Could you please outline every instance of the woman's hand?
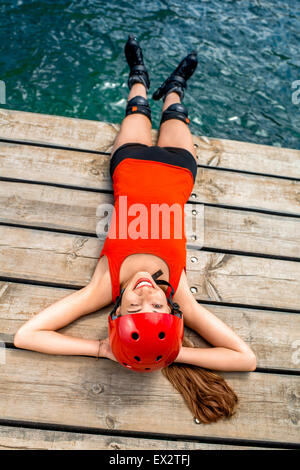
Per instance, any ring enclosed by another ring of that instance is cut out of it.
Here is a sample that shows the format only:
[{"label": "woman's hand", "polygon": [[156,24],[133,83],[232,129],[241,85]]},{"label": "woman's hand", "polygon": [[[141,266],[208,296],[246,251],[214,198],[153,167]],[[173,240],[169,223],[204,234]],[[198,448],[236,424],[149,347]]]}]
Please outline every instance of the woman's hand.
[{"label": "woman's hand", "polygon": [[105,357],[117,362],[118,362],[113,353],[112,352],[110,345],[109,337],[106,338],[100,341],[99,356],[100,357]]}]

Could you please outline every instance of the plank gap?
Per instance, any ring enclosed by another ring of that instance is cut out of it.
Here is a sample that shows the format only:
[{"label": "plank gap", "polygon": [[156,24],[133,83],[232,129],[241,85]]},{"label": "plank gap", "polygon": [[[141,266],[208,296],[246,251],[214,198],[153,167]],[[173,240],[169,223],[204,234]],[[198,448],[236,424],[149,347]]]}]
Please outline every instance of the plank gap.
[{"label": "plank gap", "polygon": [[[200,251],[229,254],[235,255],[239,255],[253,257],[265,258],[282,260],[289,261],[294,261],[298,262],[300,261],[300,257],[293,257],[277,255],[261,253],[257,252],[251,252],[239,250],[237,250],[221,249],[212,247],[204,247],[200,249],[199,248],[198,251]],[[189,245],[187,242],[187,248],[195,250],[197,249],[194,245]]]},{"label": "plank gap", "polygon": [[19,278],[0,276],[0,281],[9,282],[19,283],[23,284],[36,285],[48,287],[55,287],[74,290],[79,290],[86,286],[82,286],[59,283],[55,283],[50,281],[45,282],[41,281],[31,280]]},{"label": "plank gap", "polygon": [[300,218],[300,214],[291,213],[287,213],[278,211],[273,211],[265,209],[252,208],[244,206],[238,207],[240,206],[227,205],[223,204],[203,203],[200,201],[197,202],[187,201],[187,204],[199,204],[210,207],[214,207],[228,209],[232,210],[243,211],[266,214],[273,215],[277,215],[281,217],[285,217]]},{"label": "plank gap", "polygon": [[[187,249],[208,252],[227,254],[255,257],[273,259],[288,261],[300,262],[300,257],[293,257],[278,255],[261,253],[257,252],[251,252],[239,250],[233,250],[220,248],[210,247],[205,247],[197,248],[197,246],[187,243]],[[86,232],[78,231],[47,227],[42,227],[34,225],[3,222],[0,221],[0,226],[22,228],[30,230],[37,230],[46,232],[59,233],[82,236],[87,236],[95,238],[98,238],[97,234],[93,232]]]},{"label": "plank gap", "polygon": [[101,189],[89,187],[84,187],[73,185],[69,185],[71,184],[66,185],[59,183],[48,182],[32,180],[21,179],[17,178],[5,177],[0,177],[0,181],[4,181],[6,182],[30,184],[55,187],[82,191],[101,193],[108,194],[113,194],[113,190],[108,190],[101,188]]},{"label": "plank gap", "polygon": [[[198,303],[206,305],[214,305],[228,307],[232,307],[264,310],[268,311],[286,313],[293,313],[300,314],[300,309],[290,309],[282,307],[277,307],[258,305],[225,302],[208,300],[197,300]],[[60,283],[56,283],[49,281],[45,282],[41,281],[10,277],[0,276],[0,281],[21,284],[35,285],[49,287],[54,287],[73,290],[77,290],[82,289],[85,285],[80,286]]]},{"label": "plank gap", "polygon": [[138,431],[118,431],[110,429],[94,428],[80,426],[64,425],[49,423],[8,420],[0,418],[0,425],[8,426],[16,428],[21,427],[31,429],[35,429],[55,431],[61,431],[73,433],[80,433],[102,435],[107,435],[125,437],[131,437],[171,441],[191,441],[199,443],[226,444],[245,446],[264,447],[286,449],[300,449],[300,444],[291,442],[287,443],[275,441],[263,440],[258,440],[238,439],[222,437],[223,438],[214,437],[173,434],[149,433]]},{"label": "plank gap", "polygon": [[[188,200],[187,204],[197,205],[200,204],[204,206],[211,207],[222,208],[230,210],[259,213],[263,214],[276,215],[282,217],[296,218],[300,218],[300,214],[292,213],[281,212],[277,210],[272,210],[262,209],[244,206],[238,206],[222,204],[218,203],[219,204],[210,203],[206,202],[204,203],[200,201]],[[37,185],[57,187],[60,188],[77,190],[82,191],[86,191],[107,194],[113,194],[113,190],[108,189],[87,187],[67,184],[48,182],[43,181],[29,180],[17,178],[5,177],[0,177],[0,181],[16,183],[33,184]]]},{"label": "plank gap", "polygon": [[291,370],[286,369],[274,368],[265,367],[267,368],[259,367],[258,367],[252,372],[259,373],[277,374],[284,375],[293,375],[300,376],[300,369]]},{"label": "plank gap", "polygon": [[0,142],[18,144],[37,147],[54,149],[63,150],[75,151],[89,153],[93,154],[110,155],[109,153],[101,151],[84,149],[83,148],[71,147],[66,147],[62,145],[58,145],[42,143],[37,143],[35,142],[18,140],[4,139],[0,138]]},{"label": "plank gap", "polygon": [[210,170],[217,170],[236,173],[247,174],[251,175],[268,177],[273,178],[288,180],[300,182],[300,178],[294,177],[290,177],[279,175],[275,175],[266,173],[254,172],[255,171],[240,170],[236,169],[217,166],[211,166],[200,164],[198,162],[197,167],[200,168],[204,168]]},{"label": "plank gap", "polygon": [[246,304],[236,303],[225,302],[208,300],[197,300],[197,302],[201,304],[212,305],[218,305],[226,307],[248,308],[258,310],[256,309],[275,312],[290,313],[294,313],[299,314],[300,310],[296,309],[292,309],[275,307],[271,307],[267,306]]},{"label": "plank gap", "polygon": [[61,233],[73,235],[86,236],[97,238],[97,234],[92,232],[86,232],[76,231],[69,229],[68,230],[64,229],[55,228],[47,227],[43,227],[32,225],[28,225],[12,223],[0,222],[0,226],[14,227],[18,228],[22,228],[26,229],[44,231],[48,232]]},{"label": "plank gap", "polygon": [[[278,368],[262,367],[258,367],[251,373],[261,373],[287,375],[291,375],[300,376],[300,369],[293,369],[295,370],[290,369]],[[4,340],[3,342],[5,346],[6,350],[7,349],[19,350],[23,348],[20,348],[17,347],[12,343]],[[94,356],[88,356],[86,357],[90,357],[94,358]],[[104,359],[108,359],[106,358],[101,358]],[[77,355],[72,355],[75,356]],[[217,372],[219,371],[214,371]]]},{"label": "plank gap", "polygon": [[[80,152],[110,156],[112,154],[106,152],[94,150],[90,150],[85,148],[72,147],[68,147],[61,145],[48,144],[44,143],[39,143],[28,141],[19,140],[1,139],[0,137],[0,142],[18,144],[29,146],[62,150],[66,150]],[[197,168],[204,168],[210,170],[217,170],[231,172],[261,176],[281,179],[295,181],[300,181],[300,178],[289,176],[278,175],[265,173],[242,170],[235,169],[218,166],[213,166],[201,164],[197,163]],[[296,149],[290,149],[293,150],[298,150]]]}]

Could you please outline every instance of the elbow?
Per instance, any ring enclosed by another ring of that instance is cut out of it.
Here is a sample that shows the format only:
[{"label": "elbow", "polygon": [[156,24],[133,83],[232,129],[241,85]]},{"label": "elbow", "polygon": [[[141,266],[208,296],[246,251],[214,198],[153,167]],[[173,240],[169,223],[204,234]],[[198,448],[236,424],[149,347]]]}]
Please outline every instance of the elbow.
[{"label": "elbow", "polygon": [[257,367],[257,363],[255,354],[254,354],[252,350],[251,352],[246,354],[245,359],[245,371],[255,371],[256,367]]},{"label": "elbow", "polygon": [[19,328],[14,336],[13,343],[15,347],[25,349],[26,347],[26,343],[28,343],[28,339],[26,341],[26,337],[28,338],[28,336],[22,328],[23,327]]},{"label": "elbow", "polygon": [[20,330],[18,330],[14,336],[13,342],[14,346],[18,348],[22,348],[22,341],[21,337],[22,335],[20,334]]}]

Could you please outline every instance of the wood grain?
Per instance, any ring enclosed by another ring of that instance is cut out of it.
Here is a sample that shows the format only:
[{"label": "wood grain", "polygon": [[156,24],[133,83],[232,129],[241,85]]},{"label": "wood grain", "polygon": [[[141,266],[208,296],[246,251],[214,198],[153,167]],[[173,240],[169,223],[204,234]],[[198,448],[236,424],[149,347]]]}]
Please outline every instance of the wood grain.
[{"label": "wood grain", "polygon": [[[300,266],[299,262],[249,256],[207,252],[194,250],[187,250],[187,273],[189,285],[195,292],[195,297],[199,300],[249,305],[274,308],[300,310]],[[94,237],[82,236],[16,227],[2,226],[0,230],[0,276],[11,278],[33,280],[73,287],[87,285],[93,274],[100,254],[103,241]]]},{"label": "wood grain", "polygon": [[296,181],[265,176],[226,171],[204,168],[198,168],[196,180],[191,198],[195,202],[240,207],[251,209],[285,213],[299,215],[300,213],[300,181]]},{"label": "wood grain", "polygon": [[227,139],[209,138],[205,136],[193,136],[194,143],[197,150],[198,164],[205,165],[212,167],[232,169],[257,173],[295,178],[300,178],[300,150],[277,147]]},{"label": "wood grain", "polygon": [[[96,150],[110,153],[113,143],[120,128],[120,124],[110,123],[34,113],[12,110],[0,109],[0,138],[28,142],[32,142],[91,150]],[[269,174],[294,178],[300,178],[300,150],[282,148],[226,139],[210,138],[206,136],[193,136],[194,145],[197,151],[198,162],[203,165]],[[158,134],[157,130],[153,128],[152,133],[153,146],[157,143]]]},{"label": "wood grain", "polygon": [[0,142],[0,174],[2,177],[9,178],[70,186],[75,186],[81,188],[103,190],[112,190],[112,184],[109,172],[109,155],[105,154],[89,153],[82,151],[65,150],[18,144],[14,143]]},{"label": "wood grain", "polygon": [[[294,257],[300,257],[300,218],[288,217],[245,211],[191,204],[186,204],[186,233],[189,246],[196,248],[213,248],[266,254],[279,256]],[[101,219],[99,210],[102,204],[114,204],[114,195],[100,192],[87,191],[44,185],[2,181],[0,187],[0,221],[4,223],[26,225],[91,234],[96,232],[97,225]]]},{"label": "wood grain", "polygon": [[119,127],[109,123],[73,118],[68,118],[60,116],[43,114],[3,109],[0,109],[0,138],[7,139],[17,140],[21,142],[35,142],[41,144],[49,144],[82,149],[108,151],[112,145],[118,131]]},{"label": "wood grain", "polygon": [[[188,238],[187,272],[189,284],[197,300],[208,302],[207,308],[237,332],[256,353],[259,368],[276,369],[278,373],[221,373],[238,394],[240,401],[237,414],[230,420],[208,425],[196,424],[181,397],[159,371],[152,374],[137,374],[124,369],[121,365],[104,359],[47,355],[18,349],[1,348],[0,381],[0,417],[15,423],[28,422],[89,427],[101,431],[159,433],[184,439],[182,443],[166,440],[97,435],[5,427],[0,427],[0,448],[133,449],[158,449],[162,442],[170,449],[226,449],[232,446],[201,443],[201,437],[238,439],[246,439],[251,449],[258,439],[268,448],[268,442],[299,443],[300,376],[284,372],[298,372],[299,315],[300,307],[300,264],[296,261],[246,255],[250,253],[300,259],[299,241],[300,205],[300,151],[201,136],[192,136],[197,150],[198,173],[188,207],[199,213],[188,217],[188,225],[193,227],[195,237]],[[96,212],[98,205],[113,202],[111,178],[109,172],[109,156],[121,125],[101,122],[0,109],[0,138],[12,141],[0,143],[0,208],[0,275],[4,280],[0,282],[0,342],[11,343],[18,327],[44,308],[90,282],[104,241],[94,236],[99,218]],[[67,334],[94,339],[107,336],[107,308],[86,316],[61,330]],[[208,346],[202,337],[185,327],[185,334],[199,347]],[[152,129],[152,144],[156,144],[158,132]],[[221,250],[247,253],[229,255]],[[221,252],[201,251],[203,247]],[[8,226],[4,224],[16,224],[27,228]]]},{"label": "wood grain", "polygon": [[[229,326],[249,345],[256,355],[257,361],[257,367],[299,371],[299,362],[297,358],[297,348],[300,335],[300,314],[278,312],[208,304],[204,306]],[[45,308],[58,300],[71,294],[75,290],[7,282],[0,282],[0,340],[12,344],[14,335],[21,325]],[[108,336],[108,315],[111,310],[112,306],[108,306],[100,311],[92,313],[81,318],[59,331],[67,335],[83,338],[94,339],[104,338]],[[185,334],[197,347],[206,347],[209,345],[198,334],[186,327]]]},{"label": "wood grain", "polygon": [[239,407],[235,416],[230,419],[208,425],[195,423],[182,398],[159,371],[148,374],[141,374],[129,371],[117,363],[104,359],[97,360],[93,358],[56,356],[27,351],[7,349],[6,354],[6,365],[0,368],[0,414],[3,419],[90,427],[103,430],[157,432],[185,437],[194,436],[203,436],[260,440],[268,447],[268,442],[299,442],[299,394],[300,380],[298,376],[276,374],[254,373],[221,373],[239,396]]},{"label": "wood grain", "polygon": [[[90,154],[65,150],[58,150],[5,143],[1,142],[0,147],[0,175],[7,178],[20,178],[25,180],[77,186],[102,190],[113,189],[109,173],[109,155]],[[300,181],[265,176],[218,170],[213,168],[198,168],[197,176],[194,187],[189,200],[194,203],[211,204],[278,212],[294,215],[300,215]]]},{"label": "wood grain", "polygon": [[272,449],[264,447],[245,446],[220,444],[215,444],[187,441],[178,441],[164,440],[145,438],[134,438],[110,435],[76,433],[63,431],[53,431],[37,429],[31,429],[19,427],[17,428],[5,426],[0,426],[0,450],[112,450],[184,450],[188,451],[193,450],[258,450],[262,449],[267,450]]}]

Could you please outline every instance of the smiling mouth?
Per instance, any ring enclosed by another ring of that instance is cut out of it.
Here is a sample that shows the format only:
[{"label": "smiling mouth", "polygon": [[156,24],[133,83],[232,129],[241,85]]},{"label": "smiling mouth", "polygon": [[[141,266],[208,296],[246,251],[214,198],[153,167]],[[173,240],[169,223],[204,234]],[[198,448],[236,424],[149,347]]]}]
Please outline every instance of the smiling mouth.
[{"label": "smiling mouth", "polygon": [[146,286],[154,288],[153,284],[151,282],[148,278],[139,278],[137,282],[134,287],[134,290],[140,288],[144,286]]}]

